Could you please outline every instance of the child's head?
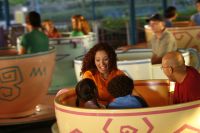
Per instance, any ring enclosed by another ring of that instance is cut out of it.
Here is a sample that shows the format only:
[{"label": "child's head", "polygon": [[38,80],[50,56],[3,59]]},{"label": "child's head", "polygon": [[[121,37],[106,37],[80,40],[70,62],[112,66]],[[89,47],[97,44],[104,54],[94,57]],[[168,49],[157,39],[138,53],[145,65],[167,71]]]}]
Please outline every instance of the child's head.
[{"label": "child's head", "polygon": [[76,102],[76,106],[78,107],[80,102],[84,102],[83,103],[92,100],[90,101],[94,101],[97,105],[99,108],[99,104],[97,102],[98,96],[98,92],[97,87],[92,79],[86,78],[84,79],[83,79],[80,81],[78,83],[75,88],[76,93],[77,97]]},{"label": "child's head", "polygon": [[114,98],[121,97],[131,94],[130,95],[132,94],[133,87],[134,89],[134,84],[132,79],[125,75],[120,75],[115,77],[110,81],[109,80],[108,87],[109,88],[107,88],[109,92]]},{"label": "child's head", "polygon": [[177,16],[176,7],[172,6],[169,6],[164,12],[164,17],[167,19],[175,19]]},{"label": "child's head", "polygon": [[196,0],[195,4],[196,2],[196,8],[199,13],[200,11],[200,0]]}]

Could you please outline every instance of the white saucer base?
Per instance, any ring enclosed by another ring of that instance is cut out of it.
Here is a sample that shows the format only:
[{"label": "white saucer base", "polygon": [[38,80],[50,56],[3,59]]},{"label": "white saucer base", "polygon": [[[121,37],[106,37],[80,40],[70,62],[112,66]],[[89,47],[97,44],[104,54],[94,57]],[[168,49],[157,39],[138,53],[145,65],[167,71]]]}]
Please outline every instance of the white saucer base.
[{"label": "white saucer base", "polygon": [[52,106],[39,104],[39,105],[36,106],[35,113],[31,115],[25,117],[11,118],[1,118],[0,121],[0,126],[3,125],[11,125],[24,124],[38,122],[50,120],[55,119],[55,115],[54,108]]},{"label": "white saucer base", "polygon": [[59,133],[58,126],[56,122],[51,126],[51,129],[52,133]]}]

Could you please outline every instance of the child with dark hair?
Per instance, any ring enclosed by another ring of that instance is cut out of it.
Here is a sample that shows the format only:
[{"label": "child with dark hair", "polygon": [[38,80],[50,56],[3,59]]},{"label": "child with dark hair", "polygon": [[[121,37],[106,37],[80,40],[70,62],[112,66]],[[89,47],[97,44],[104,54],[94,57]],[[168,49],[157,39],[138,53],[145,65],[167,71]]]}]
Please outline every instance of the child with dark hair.
[{"label": "child with dark hair", "polygon": [[134,84],[132,79],[125,75],[121,75],[114,77],[108,84],[108,90],[111,95],[115,98],[112,102],[108,104],[108,108],[116,108],[120,109],[125,108],[137,108],[146,107],[148,106],[144,99],[138,96],[132,95],[135,90],[134,89]]},{"label": "child with dark hair", "polygon": [[164,12],[165,24],[166,27],[172,27],[173,26],[172,21],[176,19],[177,16],[176,7],[173,6],[169,6]]},{"label": "child with dark hair", "polygon": [[86,78],[82,80],[78,82],[78,83],[75,88],[77,97],[76,102],[76,106],[79,107],[81,103],[86,108],[105,108],[104,106],[99,103],[98,104],[97,98],[98,100],[98,92],[97,87],[92,79]]},{"label": "child with dark hair", "polygon": [[200,26],[200,0],[196,0],[195,4],[196,6],[197,13],[193,14],[190,19],[191,19],[192,23],[192,25]]},{"label": "child with dark hair", "polygon": [[49,49],[49,40],[47,36],[41,31],[41,21],[40,14],[34,11],[32,11],[28,13],[26,17],[26,28],[28,32],[21,36],[19,40],[18,50],[18,54],[31,54],[41,52],[48,51]]}]

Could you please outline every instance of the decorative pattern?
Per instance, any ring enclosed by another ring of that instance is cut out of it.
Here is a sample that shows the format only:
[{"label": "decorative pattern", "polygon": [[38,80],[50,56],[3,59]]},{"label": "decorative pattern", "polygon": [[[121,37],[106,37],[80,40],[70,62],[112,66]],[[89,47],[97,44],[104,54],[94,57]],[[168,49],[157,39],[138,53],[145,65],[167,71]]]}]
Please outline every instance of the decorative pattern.
[{"label": "decorative pattern", "polygon": [[20,90],[21,90],[19,86],[20,83],[22,83],[23,79],[21,71],[19,67],[17,66],[10,66],[12,67],[1,68],[0,71],[0,100],[11,101],[16,99],[20,94]]},{"label": "decorative pattern", "polygon": [[39,75],[42,76],[47,74],[46,70],[47,72],[46,67],[41,68],[39,67],[37,68],[33,67],[32,70],[31,74],[30,72],[30,77],[35,77]]},{"label": "decorative pattern", "polygon": [[77,128],[75,129],[69,133],[83,133],[78,129]]},{"label": "decorative pattern", "polygon": [[106,122],[103,128],[103,130],[105,133],[109,133],[109,131],[107,130],[109,126],[112,121],[113,120],[109,118]]},{"label": "decorative pattern", "polygon": [[174,132],[175,133],[181,133],[185,131],[183,130],[187,130],[185,129],[190,130],[190,133],[200,133],[200,129],[198,128],[196,128],[190,125],[186,124],[184,124],[184,125]]},{"label": "decorative pattern", "polygon": [[179,41],[183,40],[184,38],[187,39],[185,43],[180,45],[183,46],[183,48],[188,48],[191,43],[193,39],[193,37],[190,33],[186,32],[175,32],[173,33],[176,40]]},{"label": "decorative pattern", "polygon": [[153,126],[151,122],[149,121],[147,117],[144,117],[143,120],[149,128],[149,131],[148,129],[147,133],[151,133],[152,132],[154,127]]},{"label": "decorative pattern", "polygon": [[131,126],[127,125],[125,126],[121,126],[120,131],[120,133],[137,133],[138,129],[135,128]]},{"label": "decorative pattern", "polygon": [[196,39],[199,40],[200,40],[200,32],[198,32],[196,36]]}]

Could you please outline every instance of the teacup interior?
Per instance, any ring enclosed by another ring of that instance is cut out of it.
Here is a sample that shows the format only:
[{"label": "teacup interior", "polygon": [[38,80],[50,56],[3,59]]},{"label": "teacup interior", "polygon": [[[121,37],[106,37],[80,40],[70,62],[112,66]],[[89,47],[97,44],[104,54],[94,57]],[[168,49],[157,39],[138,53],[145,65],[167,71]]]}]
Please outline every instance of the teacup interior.
[{"label": "teacup interior", "polygon": [[[171,100],[169,89],[169,81],[167,80],[138,80],[134,81],[135,86],[134,89],[136,90],[140,97],[141,97],[146,101],[149,106],[149,107],[166,106],[170,104],[171,104],[172,98]],[[60,104],[63,105],[74,107],[76,107],[75,100],[76,102],[76,96],[75,89],[72,88],[65,92],[57,96],[55,100]]]}]

